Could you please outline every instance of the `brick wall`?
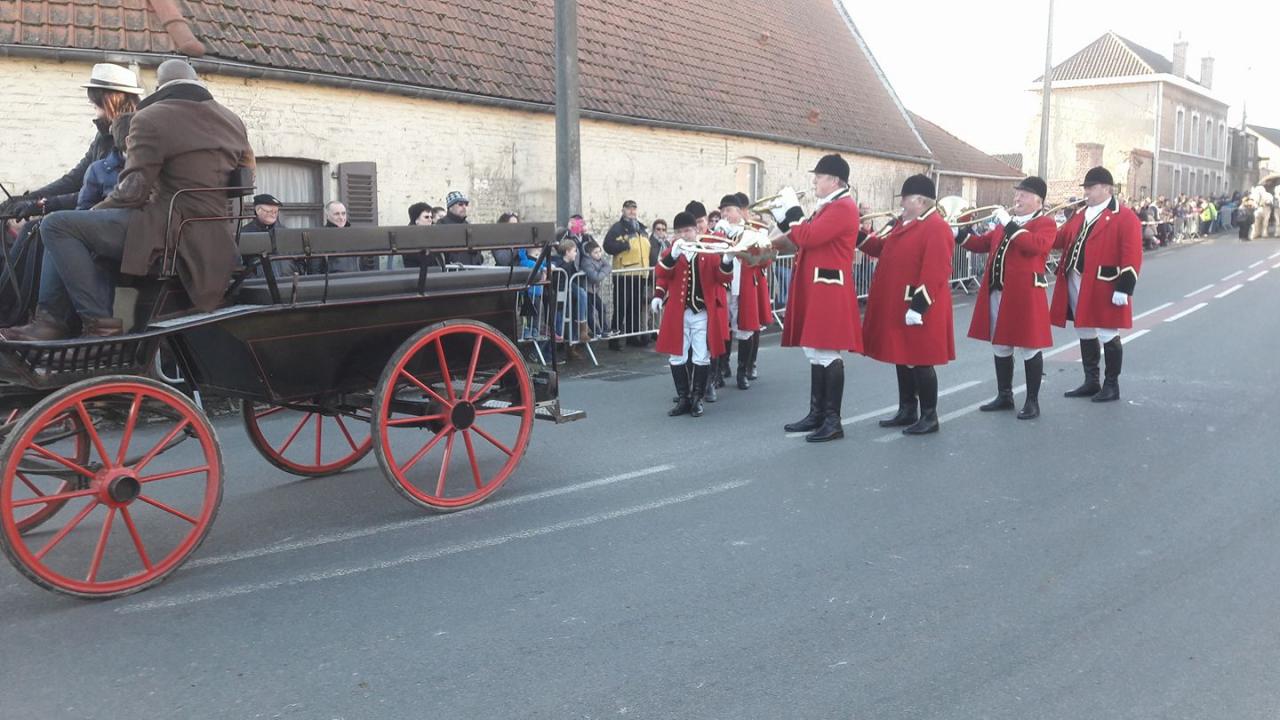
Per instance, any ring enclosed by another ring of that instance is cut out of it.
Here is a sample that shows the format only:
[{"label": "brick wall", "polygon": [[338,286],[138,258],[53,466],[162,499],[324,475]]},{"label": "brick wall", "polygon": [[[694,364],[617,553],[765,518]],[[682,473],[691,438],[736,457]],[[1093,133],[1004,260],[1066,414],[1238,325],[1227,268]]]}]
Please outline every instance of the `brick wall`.
[{"label": "brick wall", "polygon": [[[491,223],[504,211],[515,209],[527,220],[553,220],[555,184],[554,120],[552,115],[273,81],[212,75],[205,78],[215,97],[244,118],[256,153],[264,157],[309,159],[330,164],[372,160],[378,165],[379,213],[382,224],[406,223],[405,207],[418,200],[441,205],[448,190],[463,189],[472,196],[472,219]],[[581,133],[584,217],[600,232],[616,218],[624,199],[636,199],[643,220],[672,216],[694,197],[712,207],[724,193],[736,191],[737,160],[743,156],[760,160],[762,193],[771,194],[786,184],[809,190],[811,177],[808,173],[823,150],[717,135],[584,120]],[[91,111],[79,86],[88,75],[90,65],[0,58],[0,81],[9,89],[8,111],[0,115],[0,138],[17,151],[0,170],[0,180],[12,190],[30,188],[60,176],[81,157],[92,136]],[[861,199],[879,210],[892,207],[892,195],[908,175],[925,170],[921,165],[860,156],[851,158],[853,184]],[[326,178],[326,198],[336,195],[336,181]],[[143,72],[144,85],[154,88],[154,74]]]}]

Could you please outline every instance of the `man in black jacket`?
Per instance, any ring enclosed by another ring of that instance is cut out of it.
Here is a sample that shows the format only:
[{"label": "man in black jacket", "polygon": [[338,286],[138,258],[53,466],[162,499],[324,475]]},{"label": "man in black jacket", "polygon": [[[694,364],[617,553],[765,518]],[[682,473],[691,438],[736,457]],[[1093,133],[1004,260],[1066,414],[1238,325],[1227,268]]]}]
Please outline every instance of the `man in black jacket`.
[{"label": "man in black jacket", "polygon": [[[242,233],[265,232],[270,236],[273,252],[275,248],[275,230],[286,227],[279,219],[281,201],[272,195],[265,193],[254,196],[253,203],[255,217],[240,228]],[[297,261],[283,260],[276,260],[272,262],[273,273],[278,277],[287,277],[302,272]],[[264,274],[261,267],[255,267],[252,274],[256,277],[262,277]]]},{"label": "man in black jacket", "polygon": [[[469,211],[469,199],[462,191],[451,191],[446,197],[446,214],[437,224],[443,225],[456,224],[468,224],[467,216]],[[462,251],[445,252],[446,262],[467,265],[483,265],[483,254],[478,251]]]}]

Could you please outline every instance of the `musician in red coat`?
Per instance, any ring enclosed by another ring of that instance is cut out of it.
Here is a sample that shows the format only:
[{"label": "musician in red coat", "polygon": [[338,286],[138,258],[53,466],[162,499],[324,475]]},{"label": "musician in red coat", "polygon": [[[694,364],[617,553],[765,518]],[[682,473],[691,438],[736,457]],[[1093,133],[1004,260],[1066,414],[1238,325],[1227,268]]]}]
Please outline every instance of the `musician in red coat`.
[{"label": "musician in red coat", "polygon": [[[1132,299],[1142,262],[1141,222],[1131,210],[1123,206],[1115,196],[1112,174],[1102,166],[1089,170],[1083,183],[1086,207],[1068,220],[1058,232],[1054,247],[1062,251],[1050,314],[1052,323],[1063,328],[1070,319],[1079,337],[1085,380],[1081,386],[1064,394],[1068,397],[1090,397],[1096,403],[1120,399],[1118,380],[1122,367],[1123,351],[1119,330],[1132,327]],[[1099,361],[1105,352],[1105,381],[1099,386]]]},{"label": "musician in red coat", "polygon": [[809,432],[806,441],[822,442],[844,437],[840,416],[844,382],[842,351],[862,352],[862,340],[852,268],[859,223],[858,209],[848,187],[849,165],[841,156],[833,154],[822,157],[814,169],[813,187],[818,201],[813,216],[801,223],[802,212],[799,206],[774,210],[779,232],[775,237],[775,244],[795,246],[795,258],[782,337],[783,347],[802,347],[811,364],[810,412],[800,421],[784,426],[787,432]]},{"label": "musician in red coat", "polygon": [[[717,291],[731,275],[731,262],[720,255],[690,252],[689,244],[697,238],[695,219],[687,211],[676,214],[672,224],[676,237],[671,247],[662,254],[655,269],[655,287],[651,310],[662,317],[655,350],[670,356],[669,363],[677,392],[677,404],[668,414],[672,416],[687,414],[697,417],[704,415],[703,397],[708,387],[708,376],[712,348],[723,346],[726,309],[723,293]],[[693,368],[691,374],[687,365],[691,357]]]},{"label": "musician in red coat", "polygon": [[[737,387],[742,390],[749,389],[754,373],[755,360],[757,355],[760,331],[769,324],[772,314],[766,275],[768,264],[753,266],[736,257],[733,260],[733,277],[728,287],[729,337],[723,359],[727,372],[732,340],[738,340]],[[743,192],[723,197],[720,208],[722,217],[714,232],[735,242],[748,227],[747,209],[750,205],[748,197]]]},{"label": "musician in red coat", "polygon": [[[720,357],[724,351],[724,347],[714,346],[709,349],[712,357],[712,366],[708,374],[709,379],[703,398],[708,403],[718,402],[717,388],[725,386],[720,370]],[[694,238],[713,233],[708,219],[708,213],[704,204],[695,200],[687,203],[685,210],[695,221]],[[723,315],[723,326],[720,332],[720,337],[728,338],[730,334],[728,312]],[[722,285],[718,293],[727,308],[727,296]]]},{"label": "musician in red coat", "polygon": [[878,260],[869,291],[864,326],[867,356],[896,365],[900,406],[895,417],[880,422],[881,427],[905,426],[903,432],[912,435],[932,433],[939,429],[937,414],[937,377],[934,368],[956,358],[950,285],[954,240],[952,229],[936,208],[936,191],[933,181],[923,174],[909,177],[901,188],[901,217],[884,236],[868,235],[858,249]]},{"label": "musician in red coat", "polygon": [[1023,179],[1014,189],[1012,220],[983,234],[971,234],[972,227],[961,228],[956,240],[969,251],[988,255],[968,334],[972,338],[992,342],[998,391],[996,399],[978,408],[984,412],[1011,410],[1015,407],[1012,388],[1015,352],[1022,358],[1026,377],[1026,398],[1017,418],[1031,419],[1039,416],[1038,394],[1043,374],[1043,356],[1040,349],[1052,346],[1047,289],[1046,259],[1055,242],[1057,227],[1053,218],[1043,212],[1047,186],[1043,179],[1034,176]]}]

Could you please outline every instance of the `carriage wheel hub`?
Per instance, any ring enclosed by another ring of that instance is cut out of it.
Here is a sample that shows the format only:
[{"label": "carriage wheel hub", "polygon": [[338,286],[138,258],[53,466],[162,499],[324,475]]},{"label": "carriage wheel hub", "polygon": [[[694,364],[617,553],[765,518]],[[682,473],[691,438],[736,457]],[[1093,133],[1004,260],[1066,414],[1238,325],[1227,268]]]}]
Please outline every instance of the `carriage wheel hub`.
[{"label": "carriage wheel hub", "polygon": [[460,430],[466,430],[474,424],[476,415],[474,404],[464,401],[456,404],[453,408],[450,416],[451,424],[456,428]]},{"label": "carriage wheel hub", "polygon": [[111,501],[117,504],[129,504],[141,494],[141,483],[132,475],[123,474],[107,480],[105,486],[106,494]]}]

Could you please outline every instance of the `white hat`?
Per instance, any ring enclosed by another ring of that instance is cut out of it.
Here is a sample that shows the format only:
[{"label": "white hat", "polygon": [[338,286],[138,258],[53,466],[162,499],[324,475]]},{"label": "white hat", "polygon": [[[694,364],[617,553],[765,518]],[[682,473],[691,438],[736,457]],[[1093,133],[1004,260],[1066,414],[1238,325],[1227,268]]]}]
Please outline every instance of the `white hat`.
[{"label": "white hat", "polygon": [[127,68],[119,65],[108,63],[100,63],[93,66],[89,83],[81,86],[83,88],[95,88],[137,95],[143,94],[135,73]]}]

